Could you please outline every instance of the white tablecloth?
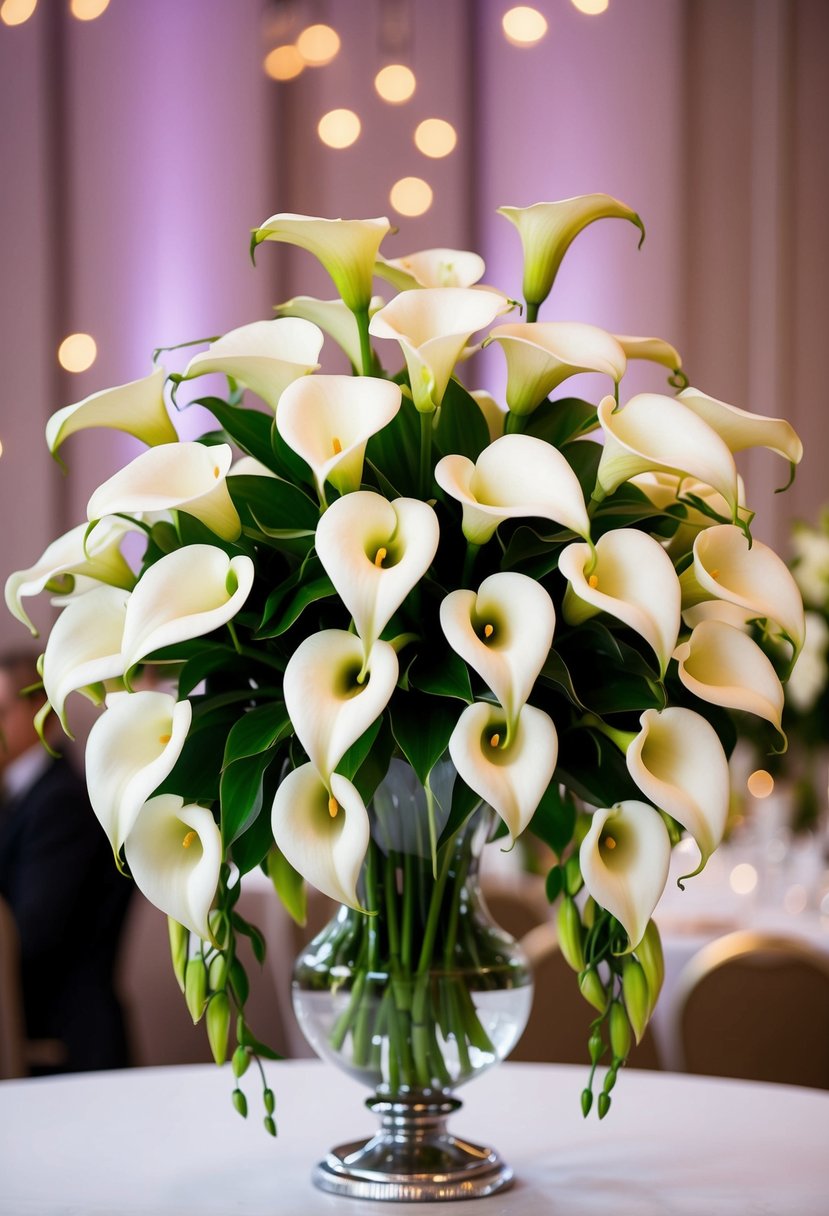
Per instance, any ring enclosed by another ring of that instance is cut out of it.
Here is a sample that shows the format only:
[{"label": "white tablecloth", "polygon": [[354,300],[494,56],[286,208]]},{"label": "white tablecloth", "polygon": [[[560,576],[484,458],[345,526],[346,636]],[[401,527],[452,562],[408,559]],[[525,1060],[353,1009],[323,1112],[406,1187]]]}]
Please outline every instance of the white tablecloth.
[{"label": "white tablecloth", "polygon": [[[272,1141],[261,1127],[255,1077],[244,1078],[252,1112],[245,1123],[230,1109],[231,1072],[207,1066],[145,1070],[0,1084],[0,1215],[7,1216],[315,1216],[363,1216],[411,1210],[411,1205],[379,1205],[325,1195],[310,1186],[309,1170],[331,1145],[374,1131],[374,1119],[361,1105],[366,1091],[329,1067],[315,1062],[285,1062],[267,1068],[278,1101],[279,1138]],[[573,1066],[504,1064],[461,1092],[466,1104],[452,1121],[453,1131],[495,1145],[516,1170],[514,1189],[489,1199],[429,1205],[430,1214],[454,1212],[456,1216],[623,1216],[824,1216],[829,1209],[828,1094],[809,1090],[631,1071],[621,1075],[608,1118],[583,1121],[578,1106],[586,1071]]]}]

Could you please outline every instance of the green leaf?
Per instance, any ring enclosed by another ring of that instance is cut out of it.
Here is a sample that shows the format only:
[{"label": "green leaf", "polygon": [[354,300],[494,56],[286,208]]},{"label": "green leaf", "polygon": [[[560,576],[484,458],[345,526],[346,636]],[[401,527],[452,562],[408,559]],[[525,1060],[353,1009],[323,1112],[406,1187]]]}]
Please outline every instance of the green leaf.
[{"label": "green leaf", "polygon": [[475,461],[490,441],[489,429],[479,405],[457,380],[450,379],[442,402],[437,425],[433,432],[433,442],[440,455],[461,454]]},{"label": "green leaf", "polygon": [[267,467],[276,471],[271,442],[272,415],[238,406],[232,406],[220,398],[207,397],[198,399],[192,403],[202,406],[211,412],[221,424],[227,435],[239,448],[259,461]]},{"label": "green leaf", "polygon": [[295,622],[306,608],[319,600],[335,596],[336,591],[328,576],[323,574],[319,578],[302,582],[272,623],[260,628],[256,635],[256,639],[269,639],[280,635],[288,630]]},{"label": "green leaf", "polygon": [[459,716],[458,708],[444,698],[432,698],[411,691],[392,700],[391,711],[392,731],[399,747],[423,784],[437,761],[445,752]]},{"label": "green leaf", "polygon": [[222,844],[227,847],[239,838],[250,826],[258,816],[263,806],[263,778],[266,770],[274,758],[274,752],[270,751],[242,758],[228,765],[222,772],[220,782]]},{"label": "green leaf", "polygon": [[568,668],[562,657],[555,650],[550,650],[539,675],[542,681],[562,690],[573,705],[582,710],[586,708],[578,697]]},{"label": "green leaf", "polygon": [[265,802],[257,817],[245,831],[233,843],[231,852],[233,860],[239,869],[241,875],[250,872],[262,863],[273,843],[271,823],[270,805]]},{"label": "green leaf", "polygon": [[468,670],[463,660],[451,648],[438,646],[434,650],[430,650],[427,658],[420,652],[408,670],[411,685],[421,691],[432,695],[456,698],[472,704],[473,697]]},{"label": "green leaf", "polygon": [[578,478],[586,501],[589,501],[596,484],[596,476],[603,449],[602,445],[589,440],[565,443],[560,449]]},{"label": "green leaf", "polygon": [[284,738],[291,732],[292,728],[286,707],[281,703],[273,703],[248,710],[233,726],[228,736],[224,752],[223,769],[239,760],[255,756],[270,750],[279,741]]},{"label": "green leaf", "polygon": [[457,773],[453,787],[450,813],[437,844],[438,851],[449,841],[470,816],[482,803],[481,797],[467,785]]},{"label": "green leaf", "polygon": [[232,912],[231,922],[235,930],[245,936],[250,940],[254,956],[260,965],[265,961],[267,949],[265,938],[260,930],[254,925],[248,921],[239,912]]},{"label": "green leaf", "polygon": [[381,718],[381,726],[365,759],[352,780],[365,804],[368,805],[381,781],[385,778],[395,746],[395,741],[386,714]]},{"label": "green leaf", "polygon": [[618,801],[632,798],[641,800],[642,795],[629,773],[622,752],[603,735],[586,729],[567,731],[561,740],[556,778],[579,798],[596,807],[611,807]]},{"label": "green leaf", "polygon": [[561,866],[555,865],[548,872],[545,882],[545,892],[549,903],[554,903],[561,893],[564,886],[564,874]]},{"label": "green leaf", "polygon": [[272,845],[267,855],[266,862],[267,873],[283,906],[297,925],[305,926],[307,922],[307,892],[304,878],[291,864],[276,846]]},{"label": "green leaf", "polygon": [[418,464],[420,445],[420,417],[414,405],[404,394],[400,409],[391,422],[370,438],[366,448],[366,459],[377,468],[402,495],[418,494]]},{"label": "green leaf", "polygon": [[380,715],[358,739],[347,750],[337,766],[335,771],[353,783],[354,778],[369,754],[383,724],[383,715]]},{"label": "green leaf", "polygon": [[280,1054],[256,1038],[241,1017],[237,1021],[237,1039],[241,1045],[250,1049],[256,1055],[264,1059],[279,1060],[283,1058]]},{"label": "green leaf", "polygon": [[233,647],[213,642],[210,646],[186,661],[179,675],[179,697],[185,697],[209,675],[224,668],[234,670],[238,668],[238,656]]},{"label": "green leaf", "polygon": [[314,532],[319,521],[319,510],[317,504],[298,487],[285,480],[260,476],[234,476],[227,478],[228,489],[238,510],[246,507],[254,524],[260,524],[268,533],[307,531]]},{"label": "green leaf", "polygon": [[572,796],[560,794],[558,779],[554,777],[541,799],[529,825],[530,831],[547,845],[560,857],[573,838],[576,820],[576,811]]},{"label": "green leaf", "polygon": [[564,444],[597,427],[597,408],[589,402],[576,398],[562,398],[554,401],[543,401],[530,416],[524,429],[524,433],[546,441],[557,448],[561,448]]},{"label": "green leaf", "polygon": [[178,794],[188,802],[210,803],[219,798],[221,762],[227,736],[236,715],[231,714],[222,719],[215,716],[202,724],[195,719],[181,753],[171,772],[157,788],[155,794],[167,793]]}]

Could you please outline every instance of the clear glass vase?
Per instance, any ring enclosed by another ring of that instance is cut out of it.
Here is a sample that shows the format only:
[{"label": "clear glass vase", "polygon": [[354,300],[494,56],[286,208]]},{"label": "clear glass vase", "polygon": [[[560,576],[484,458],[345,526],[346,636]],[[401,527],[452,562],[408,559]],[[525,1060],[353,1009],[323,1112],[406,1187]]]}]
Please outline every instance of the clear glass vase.
[{"label": "clear glass vase", "polygon": [[513,1174],[494,1151],[455,1138],[445,1129],[448,1116],[460,1106],[454,1090],[509,1054],[525,1027],[532,1001],[532,976],[521,948],[491,920],[482,898],[478,878],[480,855],[493,827],[492,812],[480,807],[438,852],[437,874],[433,873],[429,831],[439,837],[449,811],[454,770],[442,764],[425,791],[408,765],[395,759],[371,806],[372,838],[364,870],[361,895],[370,915],[344,907],[300,955],[294,970],[293,999],[299,1023],[314,1050],[375,1090],[367,1105],[381,1118],[381,1130],[371,1139],[337,1146],[316,1168],[313,1181],[323,1189],[362,1198],[409,1200],[479,1197],[505,1188]]}]

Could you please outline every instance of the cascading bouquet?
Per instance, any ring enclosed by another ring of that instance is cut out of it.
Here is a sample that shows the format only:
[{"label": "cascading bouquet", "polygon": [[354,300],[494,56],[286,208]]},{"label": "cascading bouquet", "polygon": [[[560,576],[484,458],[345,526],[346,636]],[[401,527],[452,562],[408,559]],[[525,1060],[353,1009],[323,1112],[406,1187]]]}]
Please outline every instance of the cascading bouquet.
[{"label": "cascading bouquet", "polygon": [[[235,951],[239,934],[248,935],[260,960],[265,942],[235,907],[245,873],[262,866],[290,910],[300,917],[304,879],[375,925],[380,913],[373,876],[372,798],[393,762],[406,761],[426,790],[427,848],[434,874],[444,874],[452,842],[481,800],[493,807],[509,840],[528,829],[552,847],[558,859],[546,877],[563,951],[596,1015],[588,1047],[593,1068],[582,1101],[587,1114],[598,1062],[609,1064],[597,1105],[601,1116],[632,1039],[642,1036],[661,984],[661,952],[651,915],[667,881],[671,849],[685,830],[697,841],[701,870],[725,829],[734,712],[756,715],[779,747],[784,679],[804,642],[804,613],[797,587],[781,558],[752,536],[733,453],[760,444],[797,464],[802,446],[787,421],[756,416],[687,387],[678,353],[664,340],[615,336],[588,324],[536,320],[570,242],[595,219],[620,217],[645,231],[636,212],[605,194],[501,210],[523,241],[526,321],[499,321],[517,302],[480,282],[485,266],[474,253],[440,249],[387,260],[378,253],[390,223],[275,215],[254,231],[252,245],[284,240],[320,259],[341,294],[335,301],[298,297],[261,320],[216,338],[175,375],[162,369],[57,411],[46,428],[53,455],[73,433],[94,426],[127,430],[149,447],[94,492],[82,522],[6,583],[7,605],[26,624],[23,597],[49,590],[61,607],[41,659],[47,706],[67,729],[67,699],[78,690],[105,707],[89,734],[85,767],[92,806],[111,842],[116,862],[169,918],[174,967],[195,1021],[204,1015],[215,1059],[224,1061],[235,1014],[234,1074],[267,1051],[244,1020],[248,980]],[[182,383],[212,373],[226,376],[227,395],[199,398],[219,426],[195,442],[179,440],[170,408]],[[507,359],[506,411],[485,393],[470,393],[454,374],[484,330]],[[620,383],[632,358],[665,366],[674,394],[643,393],[620,404]],[[609,392],[597,405],[560,390],[583,371],[607,377]],[[346,352],[353,375],[320,372],[324,331]],[[177,681],[177,695],[137,685],[144,667],[164,667]],[[126,533],[143,533],[146,547],[135,571],[120,552]],[[434,776],[448,755],[457,773],[450,795],[437,797]],[[433,909],[421,953],[450,928]],[[398,290],[388,304],[371,295],[375,274]],[[461,1051],[462,1022],[449,1018],[443,1032]],[[402,351],[404,368],[390,376],[382,365]],[[385,886],[389,917],[397,917],[394,884]],[[273,1094],[265,1089],[266,1125],[273,1132]]]}]

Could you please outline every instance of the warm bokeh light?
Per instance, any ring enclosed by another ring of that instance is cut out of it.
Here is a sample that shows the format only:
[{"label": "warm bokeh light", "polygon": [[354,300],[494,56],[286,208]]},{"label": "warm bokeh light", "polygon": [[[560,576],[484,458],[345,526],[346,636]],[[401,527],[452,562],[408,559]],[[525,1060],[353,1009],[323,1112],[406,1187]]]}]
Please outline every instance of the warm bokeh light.
[{"label": "warm bokeh light", "polygon": [[110,0],[71,0],[70,7],[71,14],[77,19],[83,21],[91,21],[102,15],[109,5]]},{"label": "warm bokeh light", "polygon": [[410,68],[400,64],[391,64],[380,70],[375,77],[375,89],[382,99],[392,104],[401,104],[410,99],[414,93],[416,85],[416,79]]},{"label": "warm bokeh light", "polygon": [[357,139],[361,130],[361,123],[359,117],[354,111],[347,109],[335,109],[325,114],[319,121],[317,129],[321,141],[330,147],[340,149],[351,146]]},{"label": "warm bokeh light", "polygon": [[769,772],[761,769],[751,773],[747,780],[747,788],[750,794],[754,797],[760,799],[766,798],[773,792],[774,786],[774,780]]},{"label": "warm bokeh light", "polygon": [[268,76],[277,81],[286,81],[296,77],[304,70],[305,62],[295,45],[284,44],[273,49],[266,57],[264,61],[264,69]]},{"label": "warm bokeh light", "polygon": [[96,344],[91,335],[84,333],[76,333],[68,336],[62,341],[58,350],[58,360],[61,366],[69,372],[78,373],[87,370],[95,361],[97,354]]},{"label": "warm bokeh light", "polygon": [[35,11],[37,0],[3,0],[0,10],[0,21],[9,26],[19,25],[25,22]]},{"label": "warm bokeh light", "polygon": [[340,49],[341,43],[340,37],[333,28],[325,24],[315,24],[305,28],[296,39],[296,49],[307,65],[315,67],[324,66],[330,63],[336,56]]},{"label": "warm bokeh light", "polygon": [[410,217],[418,216],[426,212],[432,204],[433,198],[433,191],[427,182],[420,178],[411,176],[403,178],[397,181],[391,189],[389,197],[392,206],[399,214]]},{"label": "warm bokeh light", "polygon": [[751,893],[757,885],[758,877],[755,867],[748,863],[740,863],[733,868],[729,877],[729,882],[732,889],[736,894],[743,895]]},{"label": "warm bokeh light", "polygon": [[787,889],[783,899],[783,905],[786,912],[791,915],[797,915],[805,911],[808,901],[808,894],[806,889],[803,885],[795,884]]},{"label": "warm bokeh light", "polygon": [[446,120],[435,118],[428,118],[419,123],[415,131],[414,139],[417,147],[423,154],[432,158],[440,158],[449,155],[454,149],[457,143],[457,136],[454,126]]},{"label": "warm bokeh light", "polygon": [[605,12],[609,5],[609,0],[572,0],[574,7],[581,12],[588,15],[598,15]]},{"label": "warm bokeh light", "polygon": [[502,25],[505,36],[512,43],[519,46],[528,46],[536,43],[546,34],[548,27],[545,17],[537,10],[528,6],[517,6],[506,12],[502,19]]},{"label": "warm bokeh light", "polygon": [[3,453],[3,445],[1,440],[0,442],[0,457],[2,457]]}]

